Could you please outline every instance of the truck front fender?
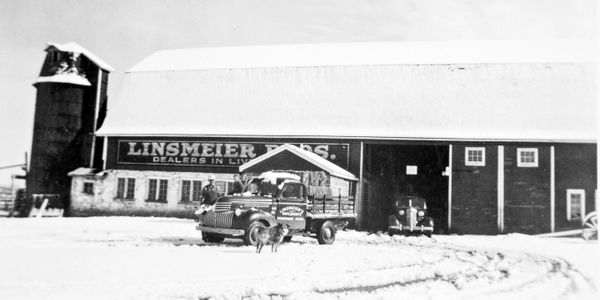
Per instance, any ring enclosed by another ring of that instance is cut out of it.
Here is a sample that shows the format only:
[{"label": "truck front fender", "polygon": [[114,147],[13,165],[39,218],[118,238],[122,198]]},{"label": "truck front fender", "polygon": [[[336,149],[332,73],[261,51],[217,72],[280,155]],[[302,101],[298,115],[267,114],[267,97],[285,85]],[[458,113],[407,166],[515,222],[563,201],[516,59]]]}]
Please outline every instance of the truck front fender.
[{"label": "truck front fender", "polygon": [[243,212],[235,220],[239,223],[234,227],[241,228],[247,228],[252,223],[256,221],[262,221],[267,223],[266,226],[272,226],[278,223],[275,218],[272,214],[259,210],[254,209],[250,209]]}]

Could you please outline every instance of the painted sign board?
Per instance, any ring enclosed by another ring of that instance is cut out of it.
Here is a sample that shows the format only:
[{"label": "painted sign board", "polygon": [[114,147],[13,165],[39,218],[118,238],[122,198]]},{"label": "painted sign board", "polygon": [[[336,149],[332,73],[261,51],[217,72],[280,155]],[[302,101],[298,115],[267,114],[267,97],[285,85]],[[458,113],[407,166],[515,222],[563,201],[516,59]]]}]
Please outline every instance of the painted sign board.
[{"label": "painted sign board", "polygon": [[[235,167],[243,164],[282,145],[282,143],[258,142],[196,141],[161,140],[118,140],[117,164],[152,165],[206,166],[215,167]],[[292,143],[292,144],[314,153],[346,169],[348,168],[349,152],[349,144],[343,143]]]}]

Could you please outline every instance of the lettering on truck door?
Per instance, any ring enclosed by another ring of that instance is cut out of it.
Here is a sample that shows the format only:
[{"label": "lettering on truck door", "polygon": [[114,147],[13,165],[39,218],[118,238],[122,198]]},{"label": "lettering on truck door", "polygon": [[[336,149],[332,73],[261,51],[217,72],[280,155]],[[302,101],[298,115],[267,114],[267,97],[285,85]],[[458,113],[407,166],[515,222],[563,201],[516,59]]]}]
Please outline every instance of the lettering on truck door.
[{"label": "lettering on truck door", "polygon": [[306,188],[300,183],[286,183],[278,195],[277,202],[276,217],[279,223],[288,224],[292,230],[301,230],[305,228],[305,221],[307,205],[306,194]]}]

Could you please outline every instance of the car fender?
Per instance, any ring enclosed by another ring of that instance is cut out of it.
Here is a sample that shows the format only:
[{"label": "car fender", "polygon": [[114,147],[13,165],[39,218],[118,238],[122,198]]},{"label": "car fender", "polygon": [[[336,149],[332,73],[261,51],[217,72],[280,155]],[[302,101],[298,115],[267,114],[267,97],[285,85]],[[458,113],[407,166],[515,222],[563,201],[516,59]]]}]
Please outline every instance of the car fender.
[{"label": "car fender", "polygon": [[254,209],[250,209],[243,212],[237,219],[241,224],[240,228],[246,228],[252,223],[256,221],[262,221],[267,223],[266,226],[272,226],[278,223],[275,218],[272,214],[260,210]]},{"label": "car fender", "polygon": [[429,217],[425,217],[424,219],[417,224],[417,226],[421,226],[434,227],[434,223],[433,219]]}]

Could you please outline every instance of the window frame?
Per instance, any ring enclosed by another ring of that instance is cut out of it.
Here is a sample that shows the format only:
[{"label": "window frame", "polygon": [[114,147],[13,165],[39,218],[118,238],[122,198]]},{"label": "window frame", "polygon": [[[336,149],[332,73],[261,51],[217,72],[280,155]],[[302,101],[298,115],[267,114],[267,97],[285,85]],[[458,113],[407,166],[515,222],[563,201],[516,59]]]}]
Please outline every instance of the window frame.
[{"label": "window frame", "polygon": [[[150,202],[167,203],[168,201],[168,190],[170,182],[171,181],[167,178],[161,177],[152,177],[147,179],[146,199],[145,202]],[[156,186],[155,197],[154,199],[150,198],[150,184],[152,180],[156,180]],[[161,183],[162,181],[166,181],[165,194],[164,192],[165,197],[164,201],[160,199],[161,193]]]},{"label": "window frame", "polygon": [[[95,186],[95,182],[91,180],[85,180],[83,181],[82,192],[83,194],[92,196],[96,193],[94,192]],[[89,185],[87,184],[91,184],[91,192],[87,192],[86,189],[86,185]]]},{"label": "window frame", "polygon": [[[538,148],[517,148],[517,166],[520,167],[538,167],[539,165],[539,155]],[[523,162],[521,161],[522,155],[525,152],[533,152],[534,154],[534,162]]]},{"label": "window frame", "polygon": [[[293,183],[289,183],[285,184],[281,190],[279,190],[277,197],[279,201],[284,202],[302,203],[306,201],[307,197],[307,192],[306,188],[302,183],[296,182],[291,182]],[[284,189],[291,185],[297,187],[299,192],[301,193],[300,198],[296,197],[283,197]]]},{"label": "window frame", "polygon": [[581,197],[580,210],[580,219],[583,224],[583,222],[585,218],[585,201],[586,203],[585,194],[585,190],[583,189],[567,189],[566,192],[566,207],[567,221],[578,221],[579,219],[577,218],[572,218],[571,214],[572,210],[571,205],[572,205],[571,200],[572,200],[571,196],[574,195],[580,195]]},{"label": "window frame", "polygon": [[[228,190],[229,184],[230,181],[224,180],[215,180],[213,185],[219,189],[219,195],[226,195],[228,194]],[[220,190],[218,184],[220,182],[222,182],[224,187],[223,190]]]},{"label": "window frame", "polygon": [[[188,178],[184,178],[180,180],[180,185],[179,192],[178,203],[192,203],[195,201],[200,201],[202,197],[201,193],[203,188],[202,184],[202,180]],[[189,200],[185,201],[183,199],[184,193],[183,188],[184,182],[187,182],[185,181],[190,182],[189,190],[187,195],[188,199]],[[197,187],[197,189],[194,188]]]},{"label": "window frame", "polygon": [[[465,166],[485,166],[486,160],[486,151],[485,147],[465,147]],[[469,151],[481,151],[481,155],[482,159],[481,161],[473,161],[469,160]]]},{"label": "window frame", "polygon": [[[135,198],[135,186],[137,182],[136,178],[134,177],[119,177],[118,175],[116,183],[115,195],[115,199],[128,200],[134,200]],[[119,192],[119,181],[120,179],[124,180],[123,191],[121,195]],[[131,186],[133,184],[131,197],[127,197],[129,196],[129,191]]]}]

